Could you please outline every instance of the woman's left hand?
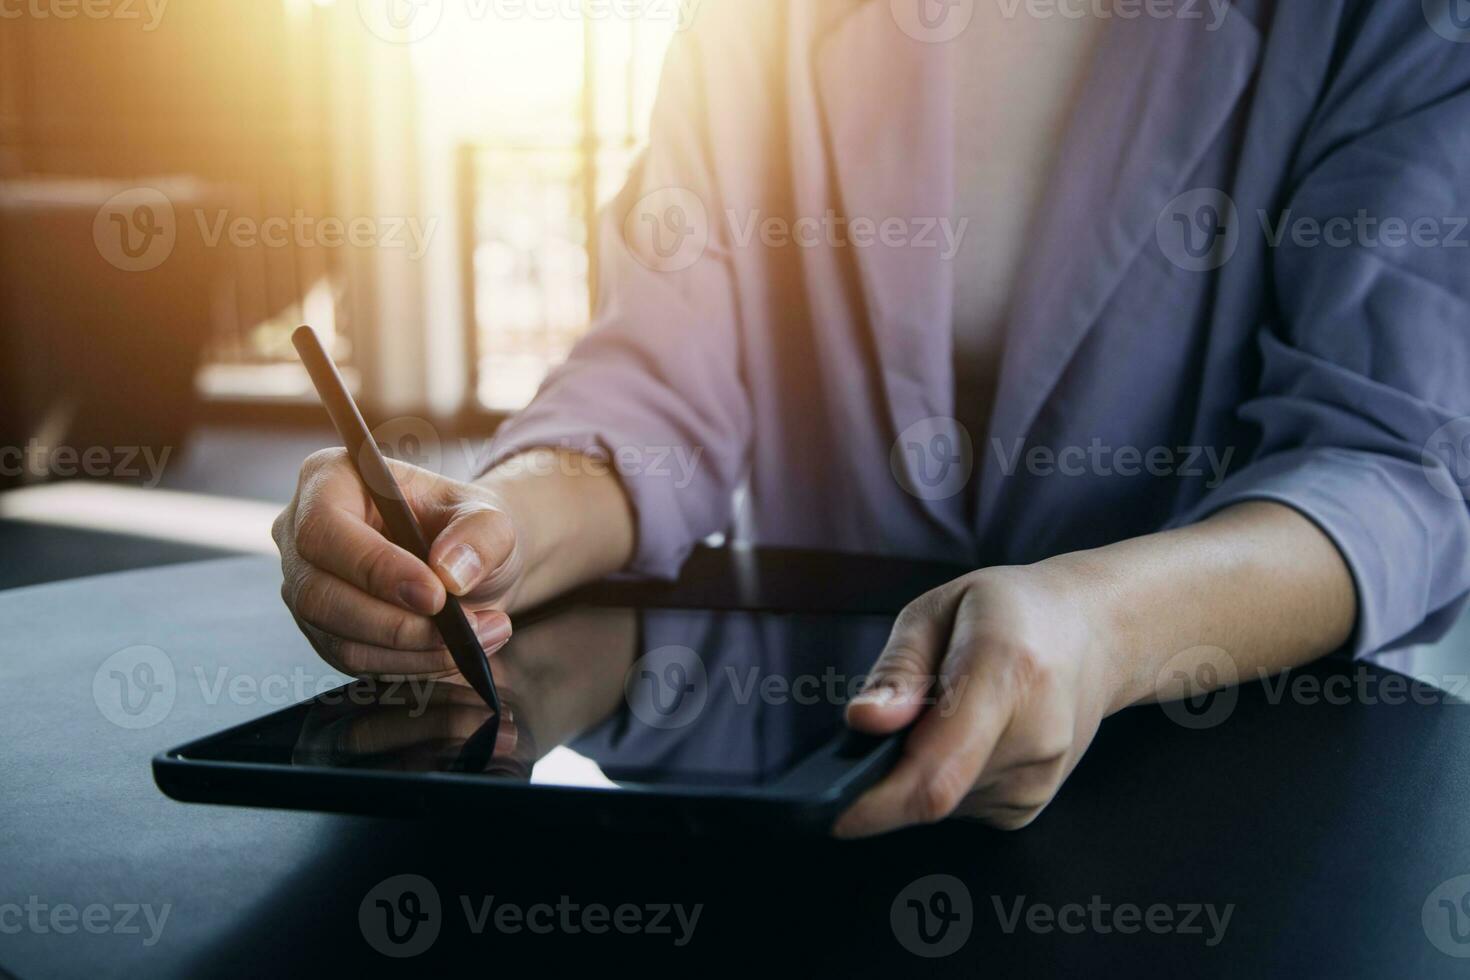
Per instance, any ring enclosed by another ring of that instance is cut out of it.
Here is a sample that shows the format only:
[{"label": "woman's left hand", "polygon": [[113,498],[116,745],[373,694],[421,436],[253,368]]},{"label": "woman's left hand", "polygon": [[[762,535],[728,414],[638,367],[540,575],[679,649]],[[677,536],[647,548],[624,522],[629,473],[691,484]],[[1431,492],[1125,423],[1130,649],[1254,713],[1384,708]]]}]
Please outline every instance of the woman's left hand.
[{"label": "woman's left hand", "polygon": [[970,816],[1007,830],[1027,826],[1046,807],[1090,743],[1110,703],[1113,686],[1097,622],[1088,622],[1086,595],[1065,572],[1043,565],[981,569],[924,595],[903,610],[863,692],[848,706],[848,724],[860,731],[884,735],[911,725],[898,765],[845,812],[833,830],[841,837],[867,836],[955,815]]}]

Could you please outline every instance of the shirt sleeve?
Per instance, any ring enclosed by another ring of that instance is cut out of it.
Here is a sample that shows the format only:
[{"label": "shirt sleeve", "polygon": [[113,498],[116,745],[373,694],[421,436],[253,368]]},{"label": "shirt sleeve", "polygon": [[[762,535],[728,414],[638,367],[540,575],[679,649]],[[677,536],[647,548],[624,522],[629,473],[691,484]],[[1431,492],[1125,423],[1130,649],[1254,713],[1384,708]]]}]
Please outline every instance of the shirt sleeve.
[{"label": "shirt sleeve", "polygon": [[[1359,617],[1349,651],[1354,657],[1437,638],[1453,623],[1470,587],[1470,234],[1470,62],[1465,49],[1430,29],[1418,4],[1363,4],[1348,21],[1358,24],[1306,134],[1280,227],[1288,232],[1269,252],[1275,316],[1259,331],[1262,367],[1259,389],[1239,413],[1262,432],[1254,458],[1174,523],[1194,522],[1233,503],[1264,499],[1291,506],[1315,522],[1336,544],[1355,578]],[[1255,233],[1256,215],[1241,215]],[[1305,227],[1321,236],[1294,234]]]}]

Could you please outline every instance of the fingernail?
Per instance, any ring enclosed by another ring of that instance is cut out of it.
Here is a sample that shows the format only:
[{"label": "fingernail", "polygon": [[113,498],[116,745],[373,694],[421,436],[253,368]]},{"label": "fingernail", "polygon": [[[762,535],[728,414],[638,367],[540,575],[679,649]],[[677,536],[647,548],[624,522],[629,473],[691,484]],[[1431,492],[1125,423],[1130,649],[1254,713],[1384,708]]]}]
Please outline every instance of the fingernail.
[{"label": "fingernail", "polygon": [[514,751],[518,743],[518,731],[511,721],[507,710],[502,724],[498,727],[493,752],[495,757],[502,758],[510,756]]},{"label": "fingernail", "polygon": [[892,686],[885,683],[876,687],[863,691],[853,699],[853,703],[871,704],[882,707],[893,703],[897,698],[897,690]]},{"label": "fingernail", "polygon": [[413,611],[428,615],[437,611],[436,592],[432,587],[421,582],[415,581],[409,581],[401,584],[398,589],[398,594],[403,605]]},{"label": "fingernail", "polygon": [[462,544],[452,549],[440,562],[439,566],[449,579],[456,594],[464,594],[477,583],[483,566],[478,553],[469,544]]},{"label": "fingernail", "polygon": [[489,650],[497,649],[508,641],[512,634],[513,628],[509,618],[502,616],[496,616],[487,619],[483,616],[477,619],[477,635],[483,647]]}]

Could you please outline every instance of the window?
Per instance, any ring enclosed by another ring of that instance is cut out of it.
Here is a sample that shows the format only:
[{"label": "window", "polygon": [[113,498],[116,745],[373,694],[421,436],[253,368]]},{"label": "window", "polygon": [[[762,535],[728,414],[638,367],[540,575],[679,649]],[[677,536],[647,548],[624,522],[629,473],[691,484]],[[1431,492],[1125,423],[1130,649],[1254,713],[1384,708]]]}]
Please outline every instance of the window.
[{"label": "window", "polygon": [[514,4],[452,0],[418,5],[434,17],[432,30],[403,44],[375,35],[359,0],[279,0],[306,65],[325,65],[312,105],[321,125],[298,130],[321,138],[309,151],[326,157],[273,199],[236,202],[235,214],[272,213],[304,207],[343,217],[419,213],[438,228],[429,253],[412,259],[306,249],[232,256],[231,294],[222,299],[204,389],[223,395],[310,395],[286,340],[294,323],[306,321],[338,339],[336,353],[358,369],[364,401],[410,410],[445,412],[466,408],[497,412],[519,409],[588,326],[592,276],[588,249],[595,212],[615,194],[643,142],[665,50],[678,25],[660,2],[633,19],[623,4],[586,4],[573,0],[527,0]]},{"label": "window", "polygon": [[664,52],[676,25],[666,20],[596,19],[498,20],[451,33],[453,51],[420,51],[419,72],[425,86],[442,94],[434,102],[453,114],[461,208],[465,322],[473,365],[473,396],[481,408],[512,411],[526,404],[549,369],[563,359],[588,325],[593,273],[590,251],[596,212],[615,194],[644,141]]}]

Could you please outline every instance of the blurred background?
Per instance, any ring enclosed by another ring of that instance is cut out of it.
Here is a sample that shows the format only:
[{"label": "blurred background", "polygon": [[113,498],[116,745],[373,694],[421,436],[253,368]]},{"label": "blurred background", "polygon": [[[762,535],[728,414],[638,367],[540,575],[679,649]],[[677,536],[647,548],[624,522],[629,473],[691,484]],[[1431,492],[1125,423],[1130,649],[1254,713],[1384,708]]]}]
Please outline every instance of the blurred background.
[{"label": "blurred background", "polygon": [[499,420],[528,401],[545,373],[587,328],[597,266],[589,225],[618,188],[643,142],[664,54],[699,0],[0,0],[0,556],[0,588],[220,554],[272,551],[268,523],[292,491],[301,458],[334,440],[288,341],[293,327],[308,322],[327,340],[372,423],[393,419],[400,454],[463,476]]}]

